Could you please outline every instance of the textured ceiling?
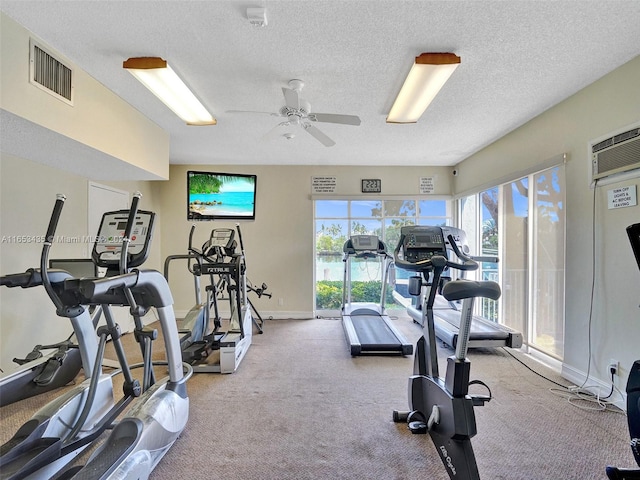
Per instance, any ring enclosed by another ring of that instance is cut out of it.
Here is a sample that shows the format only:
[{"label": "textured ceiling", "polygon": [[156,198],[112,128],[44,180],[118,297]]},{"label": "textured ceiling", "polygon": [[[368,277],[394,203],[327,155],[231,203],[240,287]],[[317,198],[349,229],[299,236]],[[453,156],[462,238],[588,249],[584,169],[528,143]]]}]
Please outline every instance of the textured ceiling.
[{"label": "textured ceiling", "polygon": [[[351,1],[347,0],[213,1],[0,1],[0,9],[169,132],[172,164],[418,165],[453,165],[640,54],[640,1]],[[137,56],[160,56],[167,60],[218,119],[217,126],[187,127],[121,67],[124,59]],[[417,125],[386,125],[385,118],[415,57],[423,52],[455,52],[463,61]],[[282,133],[295,133],[293,140],[280,135],[267,142],[262,137],[283,119],[265,114],[228,113],[229,109],[277,112],[284,103],[281,89],[294,77],[306,82],[301,96],[310,102],[312,111],[359,115],[361,126],[314,124],[337,143],[326,148],[301,128],[283,128]],[[269,24],[262,28],[251,27],[246,18],[246,7],[266,6]]]}]

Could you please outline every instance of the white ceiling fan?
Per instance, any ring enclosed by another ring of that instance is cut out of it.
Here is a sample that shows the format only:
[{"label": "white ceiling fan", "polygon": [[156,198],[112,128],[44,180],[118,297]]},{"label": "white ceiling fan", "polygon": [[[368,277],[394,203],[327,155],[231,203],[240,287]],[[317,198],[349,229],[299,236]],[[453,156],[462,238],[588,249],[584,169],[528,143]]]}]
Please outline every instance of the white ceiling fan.
[{"label": "white ceiling fan", "polygon": [[276,113],[229,110],[228,113],[267,113],[273,116],[283,117],[287,119],[277,125],[263,136],[264,139],[270,139],[278,136],[282,136],[289,140],[295,137],[295,134],[288,129],[285,133],[281,133],[284,127],[299,126],[327,147],[335,146],[335,142],[311,123],[309,122],[319,122],[358,126],[361,122],[359,117],[354,115],[333,114],[321,113],[312,113],[309,102],[303,99],[299,95],[304,85],[304,81],[297,79],[293,79],[288,82],[289,88],[283,87],[282,89],[285,101],[285,105]]}]

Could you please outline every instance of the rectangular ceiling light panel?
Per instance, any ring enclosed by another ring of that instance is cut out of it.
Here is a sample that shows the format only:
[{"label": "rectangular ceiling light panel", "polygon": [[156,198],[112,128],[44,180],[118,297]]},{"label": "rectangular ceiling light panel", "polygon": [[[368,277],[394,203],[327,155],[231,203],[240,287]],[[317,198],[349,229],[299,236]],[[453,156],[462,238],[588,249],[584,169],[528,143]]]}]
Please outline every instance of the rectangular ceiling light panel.
[{"label": "rectangular ceiling light panel", "polygon": [[140,57],[127,59],[123,64],[123,68],[125,68],[179,117],[189,125],[215,125],[216,121],[193,93],[172,69],[165,60],[157,57]]},{"label": "rectangular ceiling light panel", "polygon": [[452,53],[424,53],[417,57],[387,117],[387,123],[416,123],[455,70],[460,65],[460,57]]}]

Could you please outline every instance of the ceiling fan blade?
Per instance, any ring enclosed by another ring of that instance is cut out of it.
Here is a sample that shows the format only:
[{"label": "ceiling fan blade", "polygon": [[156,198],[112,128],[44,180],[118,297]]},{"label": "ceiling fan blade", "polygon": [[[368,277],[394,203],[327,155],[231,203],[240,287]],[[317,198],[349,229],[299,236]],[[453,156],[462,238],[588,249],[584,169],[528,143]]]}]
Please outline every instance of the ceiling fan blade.
[{"label": "ceiling fan blade", "polygon": [[319,122],[333,123],[358,126],[362,123],[359,117],[354,115],[331,114],[319,113],[312,113],[308,115],[309,120]]},{"label": "ceiling fan blade", "polygon": [[302,124],[302,127],[310,134],[327,147],[335,146],[335,142],[330,138],[314,126],[310,124]]},{"label": "ceiling fan blade", "polygon": [[282,87],[283,94],[285,99],[286,106],[292,109],[298,110],[300,107],[300,101],[299,96],[297,91],[284,87]]},{"label": "ceiling fan blade", "polygon": [[291,125],[291,123],[289,122],[281,122],[265,134],[262,136],[262,140],[265,141],[269,141],[274,139],[282,134],[282,128],[280,127],[286,127]]}]

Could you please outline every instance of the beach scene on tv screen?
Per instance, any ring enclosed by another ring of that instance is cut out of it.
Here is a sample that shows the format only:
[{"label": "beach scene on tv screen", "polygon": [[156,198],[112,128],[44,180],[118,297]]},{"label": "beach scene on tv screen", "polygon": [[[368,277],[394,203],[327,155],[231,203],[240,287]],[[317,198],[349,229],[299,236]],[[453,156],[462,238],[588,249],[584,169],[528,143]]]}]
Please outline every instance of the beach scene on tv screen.
[{"label": "beach scene on tv screen", "polygon": [[204,174],[191,174],[189,178],[189,218],[208,217],[253,217],[254,209],[255,177],[246,177]]}]

